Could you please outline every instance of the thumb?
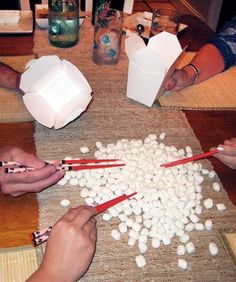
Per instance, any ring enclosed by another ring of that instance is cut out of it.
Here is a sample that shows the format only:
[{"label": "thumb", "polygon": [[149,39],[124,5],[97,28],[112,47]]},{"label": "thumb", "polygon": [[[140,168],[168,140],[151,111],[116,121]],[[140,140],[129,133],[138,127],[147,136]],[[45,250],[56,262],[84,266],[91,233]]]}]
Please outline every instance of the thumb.
[{"label": "thumb", "polygon": [[170,90],[174,88],[176,85],[176,79],[173,77],[172,77],[168,78],[168,80],[164,83],[164,87],[166,90]]}]

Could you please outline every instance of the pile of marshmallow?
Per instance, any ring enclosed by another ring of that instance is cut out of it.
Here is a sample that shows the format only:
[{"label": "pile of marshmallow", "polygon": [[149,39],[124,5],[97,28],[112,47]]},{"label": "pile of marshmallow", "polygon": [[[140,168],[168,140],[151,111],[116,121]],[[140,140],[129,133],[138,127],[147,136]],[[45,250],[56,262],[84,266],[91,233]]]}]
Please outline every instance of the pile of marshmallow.
[{"label": "pile of marshmallow", "polygon": [[[135,196],[111,208],[103,214],[103,220],[108,221],[114,218],[118,218],[120,222],[116,229],[111,230],[111,236],[118,241],[125,232],[129,235],[128,246],[137,246],[140,253],[135,259],[139,268],[146,265],[145,254],[148,248],[147,242],[151,239],[151,246],[156,249],[162,245],[170,245],[173,238],[177,236],[180,242],[177,248],[177,253],[181,258],[186,254],[191,254],[195,252],[195,245],[190,239],[189,233],[194,230],[198,231],[211,230],[213,225],[211,220],[201,221],[201,214],[204,209],[211,209],[215,207],[220,213],[227,209],[223,203],[214,203],[211,198],[203,199],[201,185],[206,177],[212,179],[212,190],[219,193],[221,188],[219,183],[214,181],[216,173],[203,168],[200,162],[192,162],[168,168],[159,167],[161,164],[192,156],[192,149],[188,146],[184,149],[178,149],[174,146],[168,146],[164,144],[165,134],[163,131],[159,136],[151,134],[143,141],[139,139],[123,139],[105,146],[96,141],[96,149],[94,156],[99,159],[118,159],[125,163],[124,167],[77,171],[69,171],[57,184],[64,185],[68,183],[73,186],[81,186],[81,195],[88,205],[97,205],[121,195],[137,192]],[[212,241],[208,246],[210,254],[214,256],[218,253],[218,246]],[[188,262],[182,258],[177,261],[177,266],[182,269],[188,269]],[[89,152],[89,147],[81,147],[81,153],[85,155]],[[71,202],[65,201],[61,205],[68,206]]]}]

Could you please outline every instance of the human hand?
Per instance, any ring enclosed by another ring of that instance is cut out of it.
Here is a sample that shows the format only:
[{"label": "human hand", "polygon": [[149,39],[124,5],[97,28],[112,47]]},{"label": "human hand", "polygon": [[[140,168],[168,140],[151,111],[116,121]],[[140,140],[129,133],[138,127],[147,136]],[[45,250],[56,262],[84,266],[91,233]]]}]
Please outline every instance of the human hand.
[{"label": "human hand", "polygon": [[58,281],[69,282],[76,281],[84,275],[88,268],[92,260],[95,250],[97,234],[96,231],[96,220],[95,218],[96,212],[95,208],[87,206],[81,206],[69,210],[54,226],[47,242],[46,250],[41,267],[26,281]]},{"label": "human hand", "polygon": [[18,72],[9,66],[1,62],[0,63],[0,74],[1,72],[0,81],[0,86],[16,90],[24,94],[23,91],[21,91],[19,87],[20,83],[21,76],[22,74]]},{"label": "human hand", "polygon": [[0,150],[0,161],[15,161],[20,163],[25,166],[29,166],[34,168],[37,170],[21,173],[9,174],[5,173],[6,166],[0,168],[0,188],[3,194],[8,194],[15,197],[30,192],[39,192],[44,189],[58,182],[60,178],[64,176],[64,171],[55,169],[57,168],[53,165],[46,165],[45,162],[39,159],[35,156],[25,152],[19,148],[13,147],[5,147]]},{"label": "human hand", "polygon": [[223,148],[223,150],[220,150],[219,153],[215,154],[214,156],[227,166],[232,169],[236,169],[236,138],[232,138],[228,140],[225,140],[223,145],[219,145],[218,148]]},{"label": "human hand", "polygon": [[182,89],[188,86],[192,85],[193,81],[194,83],[195,75],[194,70],[188,67],[187,67],[188,65],[183,68],[181,69],[176,69],[172,75],[172,76],[167,79],[164,83],[164,87],[166,90],[177,91]]}]

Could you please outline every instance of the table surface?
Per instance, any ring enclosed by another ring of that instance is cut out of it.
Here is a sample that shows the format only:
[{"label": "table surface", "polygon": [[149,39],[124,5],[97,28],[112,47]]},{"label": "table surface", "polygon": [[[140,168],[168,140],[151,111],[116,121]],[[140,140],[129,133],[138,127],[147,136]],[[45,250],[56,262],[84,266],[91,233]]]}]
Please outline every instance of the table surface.
[{"label": "table surface", "polygon": [[[8,247],[29,244],[29,233],[38,228],[38,206],[35,194],[28,194],[24,196],[16,198],[0,194],[0,247]],[[203,151],[207,151],[211,146],[220,144],[226,139],[236,136],[236,111],[184,111],[185,114],[194,132],[202,147]],[[20,123],[4,123],[0,124],[0,147],[8,145],[18,146],[27,151],[34,154],[36,153],[35,145],[33,137],[34,129],[34,124],[31,122],[24,122]],[[188,45],[189,50],[196,51],[211,38],[214,34],[202,21],[195,17],[188,15],[183,15],[181,22],[187,24],[189,27],[178,36],[182,46]],[[33,35],[0,35],[0,56],[25,55],[33,54]],[[235,171],[228,168],[214,158],[210,158],[211,161],[218,175],[232,202],[236,205],[236,185]],[[148,11],[147,7],[141,2],[135,2],[134,11]],[[148,1],[152,8],[156,8],[160,6],[156,1]]]}]

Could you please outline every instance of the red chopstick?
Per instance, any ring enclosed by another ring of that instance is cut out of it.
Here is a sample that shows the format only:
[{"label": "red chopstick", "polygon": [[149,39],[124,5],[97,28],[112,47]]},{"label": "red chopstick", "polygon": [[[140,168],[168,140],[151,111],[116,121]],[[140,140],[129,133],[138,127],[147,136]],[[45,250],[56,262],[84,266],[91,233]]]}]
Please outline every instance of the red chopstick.
[{"label": "red chopstick", "polygon": [[[47,241],[48,237],[49,236],[53,226],[50,226],[34,232],[30,234],[31,241],[33,245],[35,247]],[[98,214],[105,211],[106,210],[119,203],[137,194],[137,192],[135,192],[133,193],[128,195],[124,194],[106,202],[96,206],[95,208],[97,213]]]},{"label": "red chopstick", "polygon": [[115,205],[133,196],[137,194],[137,192],[135,192],[133,193],[128,195],[124,194],[120,196],[106,202],[96,206],[95,209],[96,207],[97,214],[98,214],[105,211],[106,210]]},{"label": "red chopstick", "polygon": [[107,162],[111,162],[120,161],[117,159],[81,159],[75,160],[71,159],[73,160],[62,160],[56,161],[58,160],[53,161],[49,161],[46,163],[53,164],[59,164],[63,165],[68,164],[72,165],[75,164],[81,164],[96,163]]},{"label": "red chopstick", "polygon": [[217,153],[220,152],[216,149],[214,150],[213,150],[203,153],[190,157],[182,159],[167,163],[162,164],[161,167],[165,167],[166,168],[171,167],[193,161],[205,158],[212,156]]}]

